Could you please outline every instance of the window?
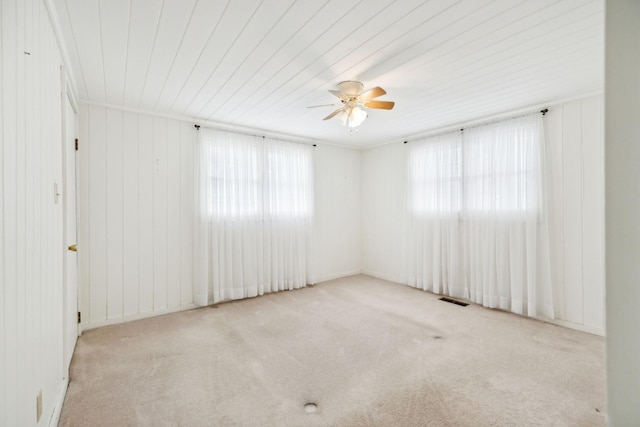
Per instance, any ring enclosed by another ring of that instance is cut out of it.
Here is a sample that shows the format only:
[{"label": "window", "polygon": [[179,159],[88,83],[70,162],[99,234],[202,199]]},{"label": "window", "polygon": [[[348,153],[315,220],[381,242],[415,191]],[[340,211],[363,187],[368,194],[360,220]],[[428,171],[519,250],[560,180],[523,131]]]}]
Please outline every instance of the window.
[{"label": "window", "polygon": [[208,210],[209,214],[219,217],[245,217],[258,214],[260,210],[260,191],[261,171],[258,164],[256,153],[247,146],[240,144],[236,146],[212,146],[210,152],[211,199],[209,199]]},{"label": "window", "polygon": [[460,212],[462,204],[462,153],[461,138],[459,134],[450,134],[431,138],[423,143],[411,144],[409,158],[409,197],[411,212],[417,215],[443,215]]},{"label": "window", "polygon": [[202,128],[199,131],[198,173],[196,202],[199,214],[195,226],[196,243],[198,248],[194,262],[194,300],[201,305],[232,299],[240,299],[283,290],[303,287],[313,280],[309,265],[313,202],[312,146],[229,132]]},{"label": "window", "polygon": [[205,167],[210,178],[206,207],[208,215],[215,218],[253,218],[260,219],[310,216],[312,210],[312,164],[310,147],[300,144],[276,141],[247,135],[232,134],[231,139],[226,133],[218,132],[215,139],[204,145],[206,162]]},{"label": "window", "polygon": [[267,146],[264,171],[265,177],[265,200],[264,212],[268,215],[279,218],[290,217],[302,217],[311,215],[313,205],[312,194],[312,161],[310,147],[298,144],[275,141]]},{"label": "window", "polygon": [[418,215],[443,215],[448,213],[469,214],[486,212],[505,213],[537,212],[540,207],[540,151],[538,146],[539,136],[537,128],[521,123],[517,118],[504,123],[500,126],[490,125],[426,139],[422,142],[411,144],[408,158],[409,176],[409,206],[412,213]]},{"label": "window", "polygon": [[464,152],[464,208],[467,213],[479,212],[532,213],[539,209],[540,164],[537,132],[530,126],[526,126],[516,119],[498,127],[493,125],[467,130],[463,136]]},{"label": "window", "polygon": [[532,316],[540,314],[552,317],[548,234],[543,205],[545,194],[543,168],[544,151],[544,129],[540,113],[474,128],[413,143],[408,148],[408,194],[410,213],[408,220],[407,253],[407,284],[436,292],[469,299],[477,303]]}]

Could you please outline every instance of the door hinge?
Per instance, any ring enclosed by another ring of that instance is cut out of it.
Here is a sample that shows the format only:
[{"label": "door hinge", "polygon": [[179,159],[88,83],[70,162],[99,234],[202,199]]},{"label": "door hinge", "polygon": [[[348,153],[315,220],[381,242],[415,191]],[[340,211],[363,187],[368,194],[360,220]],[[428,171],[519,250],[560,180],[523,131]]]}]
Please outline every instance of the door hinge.
[{"label": "door hinge", "polygon": [[77,314],[77,323],[80,324],[81,322],[81,312],[78,311]]},{"label": "door hinge", "polygon": [[75,149],[77,152],[78,148],[78,140],[76,137],[75,142]]}]

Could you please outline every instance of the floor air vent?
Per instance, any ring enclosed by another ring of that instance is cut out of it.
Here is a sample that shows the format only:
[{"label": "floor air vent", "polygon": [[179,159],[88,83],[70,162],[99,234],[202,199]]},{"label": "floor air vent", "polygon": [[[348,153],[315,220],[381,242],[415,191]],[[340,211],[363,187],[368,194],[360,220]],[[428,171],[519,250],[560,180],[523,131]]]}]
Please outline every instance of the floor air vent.
[{"label": "floor air vent", "polygon": [[461,306],[467,306],[470,304],[460,301],[445,297],[440,297],[439,300],[454,304]]}]

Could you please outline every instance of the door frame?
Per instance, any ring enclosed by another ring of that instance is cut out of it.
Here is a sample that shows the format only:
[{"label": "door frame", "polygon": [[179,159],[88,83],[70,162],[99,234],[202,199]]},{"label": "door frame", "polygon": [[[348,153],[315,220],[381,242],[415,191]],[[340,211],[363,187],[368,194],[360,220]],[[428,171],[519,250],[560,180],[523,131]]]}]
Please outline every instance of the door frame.
[{"label": "door frame", "polygon": [[[78,105],[69,76],[65,67],[61,65],[61,97],[62,175],[62,190],[63,212],[62,218],[63,250],[64,255],[62,259],[63,283],[62,332],[62,360],[63,378],[69,378],[69,365],[67,357],[68,340],[73,340],[74,347],[80,332],[80,324],[74,323],[76,332],[75,336],[68,336],[67,331],[71,329],[70,318],[67,296],[68,279],[69,275],[68,268],[68,260],[69,252],[67,239],[68,229],[68,195],[70,191],[75,192],[75,217],[76,239],[78,227],[77,190],[78,186],[77,181],[78,176],[77,157],[76,153],[73,167],[75,188],[70,189],[67,177],[68,173],[67,154],[69,138],[77,138],[78,132]],[[74,130],[67,129],[67,103],[68,101],[74,113]],[[80,313],[79,298],[80,287],[79,282],[78,265],[76,262],[76,293],[75,297],[77,310]],[[74,320],[76,315],[71,315]],[[68,359],[71,360],[72,353]]]}]

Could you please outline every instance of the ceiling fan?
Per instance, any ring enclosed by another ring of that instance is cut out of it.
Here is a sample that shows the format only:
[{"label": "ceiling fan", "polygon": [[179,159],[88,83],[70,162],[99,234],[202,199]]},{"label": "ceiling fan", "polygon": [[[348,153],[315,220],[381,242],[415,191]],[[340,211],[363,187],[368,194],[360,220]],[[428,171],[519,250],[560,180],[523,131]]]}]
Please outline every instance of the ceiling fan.
[{"label": "ceiling fan", "polygon": [[328,106],[341,106],[339,108],[327,116],[322,120],[328,120],[335,117],[339,119],[343,124],[351,128],[356,128],[361,125],[368,115],[364,108],[391,110],[394,106],[395,102],[374,100],[374,99],[386,94],[386,91],[380,87],[375,87],[364,92],[364,86],[361,82],[353,81],[343,81],[337,85],[338,90],[330,90],[328,91],[340,99],[340,103],[312,106],[307,108],[312,108]]}]

